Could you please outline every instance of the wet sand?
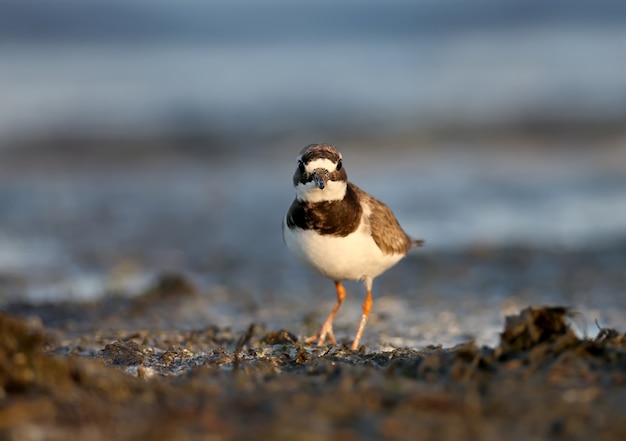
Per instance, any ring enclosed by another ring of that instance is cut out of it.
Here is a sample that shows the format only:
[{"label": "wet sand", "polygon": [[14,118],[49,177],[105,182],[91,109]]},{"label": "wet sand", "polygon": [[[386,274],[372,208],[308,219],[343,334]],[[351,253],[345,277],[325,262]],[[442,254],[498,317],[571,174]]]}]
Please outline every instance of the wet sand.
[{"label": "wet sand", "polygon": [[[136,298],[109,296],[94,302],[60,302],[48,304],[15,303],[4,305],[0,320],[0,438],[13,440],[66,439],[102,440],[239,439],[284,440],[360,439],[521,440],[541,439],[570,440],[622,440],[626,434],[623,409],[626,404],[626,336],[617,330],[598,327],[596,336],[580,336],[580,316],[566,307],[531,307],[502,319],[500,342],[491,346],[480,346],[470,340],[455,346],[398,347],[392,350],[381,350],[385,337],[379,333],[382,322],[372,321],[366,330],[370,344],[353,353],[348,348],[352,332],[341,329],[340,345],[319,347],[303,343],[302,331],[318,323],[285,329],[273,328],[255,320],[238,327],[217,326],[213,323],[189,327],[176,324],[177,317],[186,316],[188,307],[211,301],[184,276],[169,274]],[[545,258],[532,251],[507,251],[490,261],[476,252],[456,257],[424,262],[435,279],[454,274],[454,268],[480,261],[499,272],[496,261],[512,270],[529,259]],[[599,265],[599,261],[615,263],[626,254],[619,246],[611,252],[570,256],[568,269],[587,270],[578,285],[600,275],[608,280],[616,296],[623,278],[619,265]],[[623,330],[625,323],[609,323]],[[562,277],[562,287],[571,282]]]}]

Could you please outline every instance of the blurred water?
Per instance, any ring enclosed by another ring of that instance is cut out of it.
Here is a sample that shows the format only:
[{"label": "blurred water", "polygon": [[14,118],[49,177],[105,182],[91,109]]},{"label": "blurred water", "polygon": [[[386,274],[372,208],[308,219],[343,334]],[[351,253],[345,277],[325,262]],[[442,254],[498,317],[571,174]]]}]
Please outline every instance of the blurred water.
[{"label": "blurred water", "polygon": [[0,18],[0,119],[1,139],[23,138],[52,131],[83,130],[94,132],[154,132],[199,129],[241,137],[278,132],[319,131],[357,126],[363,131],[373,123],[379,130],[439,126],[451,123],[499,125],[544,119],[610,121],[626,116],[626,58],[622,57],[626,39],[626,7],[619,1],[502,2],[481,0],[467,1],[317,2],[315,6],[281,1],[257,2],[149,2],[142,0],[123,2],[79,2],[67,0],[54,2],[3,2]]},{"label": "blurred water", "polygon": [[[39,275],[48,277],[97,271],[103,276],[125,257],[154,272],[165,270],[197,271],[211,274],[215,283],[242,284],[247,290],[267,283],[266,264],[281,267],[291,261],[281,241],[280,220],[293,197],[291,177],[297,147],[280,158],[197,162],[167,162],[151,167],[107,167],[57,172],[4,173],[0,181],[0,222],[2,226],[0,264],[4,271],[27,275],[32,283]],[[351,149],[344,153],[349,178],[384,201],[394,210],[405,229],[413,235],[427,239],[427,252],[464,249],[478,245],[494,247],[522,244],[531,247],[586,248],[607,245],[626,237],[626,174],[620,169],[582,162],[580,158],[542,155],[542,164],[487,159],[498,154],[476,154],[456,163],[444,155],[437,160],[423,153],[404,152],[395,160]],[[231,281],[231,266],[246,275]],[[56,295],[68,296],[65,284]]]}]

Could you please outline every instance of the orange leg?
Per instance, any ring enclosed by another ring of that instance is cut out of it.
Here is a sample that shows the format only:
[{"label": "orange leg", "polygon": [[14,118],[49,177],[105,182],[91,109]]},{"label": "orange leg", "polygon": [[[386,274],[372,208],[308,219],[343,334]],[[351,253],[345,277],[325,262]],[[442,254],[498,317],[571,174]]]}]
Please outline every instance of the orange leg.
[{"label": "orange leg", "polygon": [[332,311],[326,320],[321,329],[319,333],[314,336],[307,339],[306,342],[311,343],[319,338],[318,342],[318,346],[322,346],[327,336],[332,344],[336,344],[336,340],[334,336],[332,324],[335,315],[339,309],[345,298],[346,292],[343,286],[339,281],[335,281],[335,283],[337,294],[337,301]]},{"label": "orange leg", "polygon": [[351,347],[352,350],[357,350],[359,347],[359,343],[361,338],[367,321],[372,307],[373,301],[372,299],[371,288],[368,288],[367,291],[366,298],[362,306],[362,310],[363,312],[360,324],[355,338]]}]

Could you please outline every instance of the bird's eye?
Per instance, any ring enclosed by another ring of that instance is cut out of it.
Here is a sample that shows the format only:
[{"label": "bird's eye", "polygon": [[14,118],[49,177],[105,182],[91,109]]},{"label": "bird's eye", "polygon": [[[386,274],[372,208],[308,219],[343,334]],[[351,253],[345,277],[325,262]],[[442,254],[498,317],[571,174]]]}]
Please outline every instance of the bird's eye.
[{"label": "bird's eye", "polygon": [[342,168],[342,160],[340,159],[337,164],[336,166],[336,170],[341,170]]},{"label": "bird's eye", "polygon": [[298,164],[299,171],[303,173],[305,171],[305,167],[303,162],[300,160],[299,159]]}]

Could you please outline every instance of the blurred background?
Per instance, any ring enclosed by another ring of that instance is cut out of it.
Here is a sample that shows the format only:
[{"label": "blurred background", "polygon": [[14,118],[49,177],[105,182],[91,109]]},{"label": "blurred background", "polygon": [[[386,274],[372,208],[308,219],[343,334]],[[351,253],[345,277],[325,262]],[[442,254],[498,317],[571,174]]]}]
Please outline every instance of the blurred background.
[{"label": "blurred background", "polygon": [[[280,219],[293,198],[291,180],[298,151],[311,142],[331,142],[343,151],[349,179],[386,202],[410,234],[426,239],[427,246],[381,278],[379,312],[398,319],[389,335],[404,335],[396,344],[416,344],[436,337],[446,344],[472,335],[492,342],[503,313],[529,303],[570,302],[597,317],[626,317],[624,269],[626,241],[626,5],[622,0],[504,1],[500,0],[342,1],[242,1],[62,0],[53,1],[5,0],[0,4],[0,295],[2,303],[84,300],[143,292],[160,273],[185,273],[210,299],[197,320],[232,324],[250,317],[279,325],[299,320],[312,310],[325,317],[334,300],[332,285],[309,274],[289,259],[280,234]],[[521,249],[529,262],[522,264],[528,278],[511,284],[519,266],[475,265],[477,256]],[[585,252],[593,256],[594,280],[567,290],[553,287],[554,276],[571,281],[570,266],[558,262],[577,255],[577,269],[586,269]],[[355,295],[344,322],[349,330],[359,312],[363,289],[353,284]]]}]

